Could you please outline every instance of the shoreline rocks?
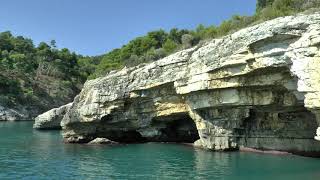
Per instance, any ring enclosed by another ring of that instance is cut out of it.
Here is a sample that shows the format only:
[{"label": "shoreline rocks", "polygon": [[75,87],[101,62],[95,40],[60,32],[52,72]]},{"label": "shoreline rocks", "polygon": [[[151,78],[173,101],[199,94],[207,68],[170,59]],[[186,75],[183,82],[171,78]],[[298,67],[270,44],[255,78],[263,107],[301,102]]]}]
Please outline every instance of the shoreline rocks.
[{"label": "shoreline rocks", "polygon": [[106,138],[95,138],[95,139],[89,142],[88,143],[88,144],[93,145],[113,145],[120,144],[114,141],[112,141]]},{"label": "shoreline rocks", "polygon": [[44,129],[42,130],[51,129],[61,129],[61,125],[60,125],[64,115],[69,110],[72,105],[72,103],[69,103],[69,104],[61,106],[62,107],[52,109],[42,114],[37,116],[34,123],[33,128],[38,129]]},{"label": "shoreline rocks", "polygon": [[290,153],[282,151],[268,150],[260,150],[252,148],[242,147],[240,147],[239,150],[245,152],[250,152],[259,153],[266,154],[281,155],[293,155]]},{"label": "shoreline rocks", "polygon": [[32,117],[33,112],[28,112],[28,110],[24,109],[18,109],[20,110],[5,107],[0,105],[0,121],[28,121],[32,120],[31,115]]}]

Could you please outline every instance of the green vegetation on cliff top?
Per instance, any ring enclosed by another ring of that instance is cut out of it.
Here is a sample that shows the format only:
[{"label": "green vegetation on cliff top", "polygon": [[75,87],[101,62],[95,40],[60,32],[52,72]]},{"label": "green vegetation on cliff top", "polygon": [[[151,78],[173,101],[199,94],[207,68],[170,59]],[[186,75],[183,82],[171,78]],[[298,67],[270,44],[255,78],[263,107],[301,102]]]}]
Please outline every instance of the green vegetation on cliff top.
[{"label": "green vegetation on cliff top", "polygon": [[320,0],[257,0],[257,4],[256,13],[252,16],[243,16],[235,15],[229,20],[224,21],[218,26],[213,25],[206,27],[200,24],[195,30],[186,30],[172,29],[168,32],[161,30],[150,32],[146,35],[135,39],[122,47],[114,50],[102,56],[99,63],[94,67],[91,66],[91,70],[89,78],[93,78],[105,75],[105,74],[111,70],[118,69],[123,67],[136,65],[142,63],[151,62],[159,59],[172,53],[195,45],[202,41],[209,39],[217,38],[228,34],[240,29],[268,20],[283,16],[295,14],[313,8],[320,7]]},{"label": "green vegetation on cliff top", "polygon": [[86,75],[81,74],[81,68],[78,63],[80,56],[70,52],[68,49],[64,49],[58,50],[55,46],[55,41],[51,41],[50,45],[42,42],[36,48],[31,40],[20,36],[15,37],[9,32],[0,33],[0,104],[5,106],[16,105],[30,105],[40,107],[48,107],[57,106],[72,100],[72,98],[79,90],[81,85],[86,79]]},{"label": "green vegetation on cliff top", "polygon": [[176,29],[172,29],[168,32],[160,30],[150,32],[146,35],[132,40],[127,44],[119,48],[100,56],[92,57],[86,57],[76,54],[65,48],[61,49],[57,48],[54,40],[48,44],[43,42],[36,46],[33,44],[32,40],[21,36],[14,36],[9,32],[0,33],[0,105],[25,105],[49,108],[61,105],[70,101],[81,88],[81,86],[87,78],[91,79],[97,77],[107,74],[109,71],[119,69],[125,66],[132,66],[157,60],[175,52],[195,45],[202,41],[223,36],[245,27],[278,17],[289,15],[304,11],[313,8],[320,7],[320,0],[257,0],[257,8],[254,16],[243,16],[235,15],[229,20],[224,21],[218,26],[208,26],[200,25],[194,30]]}]

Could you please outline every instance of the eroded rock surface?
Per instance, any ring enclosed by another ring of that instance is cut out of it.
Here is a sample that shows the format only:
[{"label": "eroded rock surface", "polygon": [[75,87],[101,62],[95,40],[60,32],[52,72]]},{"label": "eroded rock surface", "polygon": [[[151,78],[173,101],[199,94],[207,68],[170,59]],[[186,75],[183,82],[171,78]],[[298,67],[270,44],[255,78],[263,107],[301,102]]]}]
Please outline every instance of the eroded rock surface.
[{"label": "eroded rock surface", "polygon": [[0,105],[0,121],[16,121],[21,120],[19,121],[28,120],[32,120],[31,115],[35,113],[22,108],[16,109],[5,107]]},{"label": "eroded rock surface", "polygon": [[88,143],[88,144],[93,145],[101,145],[99,144],[104,145],[114,145],[119,143],[110,140],[106,138],[97,138],[93,140]]},{"label": "eroded rock surface", "polygon": [[35,118],[35,122],[33,126],[33,128],[38,129],[61,129],[61,125],[60,125],[63,118],[66,113],[70,108],[72,104],[73,103],[69,103],[69,104],[62,106],[58,108],[55,108],[44,113],[40,115]]},{"label": "eroded rock surface", "polygon": [[107,76],[86,82],[82,91],[75,99],[72,106],[65,116],[62,122],[65,139],[70,142],[88,142],[98,137],[103,137],[114,141],[121,142],[163,141],[172,142],[195,142],[195,145],[214,150],[232,150],[241,147],[286,151],[298,153],[320,153],[320,142],[315,140],[314,135],[318,140],[320,133],[316,134],[320,121],[320,14],[291,16],[280,18],[247,28],[219,39],[215,39],[200,46],[181,51],[153,63],[130,68],[125,68],[120,71],[109,73]]}]

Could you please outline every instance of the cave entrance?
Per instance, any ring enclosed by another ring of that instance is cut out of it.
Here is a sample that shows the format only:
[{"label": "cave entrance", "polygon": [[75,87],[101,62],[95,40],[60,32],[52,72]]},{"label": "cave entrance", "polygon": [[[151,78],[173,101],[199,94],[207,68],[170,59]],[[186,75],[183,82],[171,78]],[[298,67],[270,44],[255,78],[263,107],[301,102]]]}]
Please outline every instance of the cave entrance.
[{"label": "cave entrance", "polygon": [[121,143],[139,143],[146,142],[146,139],[142,137],[140,133],[135,130],[122,130],[124,131],[118,130],[112,130],[105,133],[103,135],[104,137],[109,139],[113,141],[115,141]]},{"label": "cave entrance", "polygon": [[192,143],[196,141],[196,140],[200,139],[196,125],[189,115],[183,114],[184,115],[179,115],[166,117],[164,118],[160,118],[154,121],[156,125],[157,124],[162,124],[160,125],[160,129],[161,135],[158,141],[167,142],[191,143]]},{"label": "cave entrance", "polygon": [[127,123],[129,122],[124,121],[120,121],[117,119],[113,119],[113,117],[109,115],[107,115],[102,117],[100,122],[97,124],[96,128],[96,132],[95,136],[97,137],[101,137],[106,138],[113,141],[121,143],[139,143],[146,142],[146,138],[142,137],[142,135],[134,128],[124,128],[127,127],[134,126]]},{"label": "cave entrance", "polygon": [[195,123],[188,114],[182,113],[184,114],[178,114],[162,117],[153,118],[152,122],[151,127],[157,130],[159,134],[152,136],[147,137],[143,136],[137,129],[128,129],[122,128],[128,126],[128,122],[114,122],[111,117],[107,116],[103,117],[101,122],[97,125],[96,134],[95,136],[107,138],[113,141],[124,143],[131,143],[154,142],[165,142],[188,143],[192,143],[199,139],[200,139],[197,128]]}]

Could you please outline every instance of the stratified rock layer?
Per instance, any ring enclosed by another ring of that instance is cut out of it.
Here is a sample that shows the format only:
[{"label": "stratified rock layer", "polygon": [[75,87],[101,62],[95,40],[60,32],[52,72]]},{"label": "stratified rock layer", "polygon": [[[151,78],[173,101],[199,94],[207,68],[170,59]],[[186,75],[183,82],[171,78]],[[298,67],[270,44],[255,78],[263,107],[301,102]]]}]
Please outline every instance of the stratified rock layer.
[{"label": "stratified rock layer", "polygon": [[181,51],[158,61],[149,64],[110,73],[104,77],[93,80],[87,81],[81,93],[76,97],[72,106],[63,119],[64,138],[70,142],[88,142],[98,137],[102,137],[119,142],[161,141],[188,142],[195,142],[195,145],[214,150],[231,150],[246,147],[268,150],[277,150],[304,153],[316,154],[320,152],[320,143],[313,138],[319,139],[319,130],[316,136],[316,130],[320,123],[320,14],[283,17],[263,23],[237,32],[219,39],[215,39],[197,47]]},{"label": "stratified rock layer", "polygon": [[60,125],[63,118],[66,113],[70,108],[72,104],[73,103],[69,103],[69,104],[62,106],[58,108],[55,108],[44,113],[40,115],[35,118],[35,122],[33,126],[33,128],[38,129],[61,129],[61,125]]}]

